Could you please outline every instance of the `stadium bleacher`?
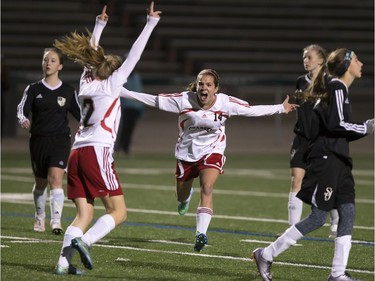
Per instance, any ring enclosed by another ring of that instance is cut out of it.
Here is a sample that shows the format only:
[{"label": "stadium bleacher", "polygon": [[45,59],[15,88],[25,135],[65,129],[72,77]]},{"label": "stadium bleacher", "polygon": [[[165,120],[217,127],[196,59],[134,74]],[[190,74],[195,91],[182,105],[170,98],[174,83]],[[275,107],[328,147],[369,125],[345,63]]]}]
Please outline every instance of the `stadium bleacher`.
[{"label": "stadium bleacher", "polygon": [[[199,1],[189,0],[174,1],[170,0],[158,0],[155,7],[163,11],[162,19],[155,30],[141,59],[136,68],[144,77],[147,89],[155,92],[186,84],[204,67],[214,68],[221,74],[224,82],[232,83],[238,91],[242,84],[247,90],[249,85],[268,86],[277,82],[293,85],[297,76],[303,73],[301,56],[303,47],[312,43],[318,43],[329,50],[339,47],[347,47],[356,51],[364,63],[363,80],[361,85],[373,92],[374,58],[374,17],[373,12],[374,4],[373,0],[352,0],[312,1],[290,0],[286,1],[268,0],[263,1],[243,0],[223,1],[203,0]],[[94,16],[100,12],[103,1],[88,1],[58,0],[52,1],[2,0],[2,53],[9,71],[16,77],[28,77],[32,80],[41,75],[40,68],[42,49],[52,44],[53,40],[74,30],[81,31],[93,28]],[[102,37],[101,43],[109,53],[124,54],[130,47],[145,24],[145,12],[149,2],[136,0],[118,1],[111,0],[109,4],[110,22]],[[61,76],[72,83],[76,83],[81,71],[78,65],[68,62]]]}]

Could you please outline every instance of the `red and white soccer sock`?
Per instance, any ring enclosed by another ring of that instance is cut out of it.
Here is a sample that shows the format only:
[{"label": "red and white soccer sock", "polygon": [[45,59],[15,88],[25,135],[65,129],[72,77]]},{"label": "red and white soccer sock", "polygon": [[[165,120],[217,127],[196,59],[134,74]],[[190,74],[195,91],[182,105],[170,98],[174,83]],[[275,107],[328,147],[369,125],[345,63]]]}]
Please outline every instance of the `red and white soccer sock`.
[{"label": "red and white soccer sock", "polygon": [[50,194],[50,200],[51,220],[51,224],[55,223],[57,224],[61,224],[61,219],[64,202],[65,197],[63,188],[54,188],[56,189],[51,189]]},{"label": "red and white soccer sock", "polygon": [[80,237],[84,234],[83,233],[81,229],[77,227],[73,226],[69,226],[66,230],[64,236],[62,248],[60,256],[58,262],[59,265],[65,268],[69,266],[73,257],[75,250],[71,245],[71,241],[73,238]]},{"label": "red and white soccer sock", "polygon": [[40,219],[45,219],[45,207],[47,195],[47,186],[43,191],[36,189],[35,188],[35,183],[32,191],[35,208],[35,215]]},{"label": "red and white soccer sock", "polygon": [[101,239],[114,229],[116,225],[114,219],[111,215],[107,214],[98,219],[94,225],[81,237],[82,241],[86,243],[89,247]]},{"label": "red and white soccer sock", "polygon": [[352,236],[350,235],[346,235],[339,237],[335,238],[335,249],[332,266],[331,274],[333,277],[337,277],[341,275],[345,274],[346,267],[348,262],[349,255],[351,248],[352,243],[351,242]]},{"label": "red and white soccer sock", "polygon": [[265,259],[272,262],[274,257],[276,257],[291,246],[295,244],[298,240],[302,238],[303,236],[294,225],[289,228],[275,241],[265,248],[262,255],[264,259]]},{"label": "red and white soccer sock", "polygon": [[206,234],[211,220],[213,214],[213,210],[209,208],[205,207],[198,207],[196,213],[196,230],[197,232]]},{"label": "red and white soccer sock", "polygon": [[297,196],[296,198],[297,192],[290,192],[289,195],[288,207],[288,211],[289,225],[294,225],[300,221],[301,219],[302,212],[303,208],[303,202]]}]

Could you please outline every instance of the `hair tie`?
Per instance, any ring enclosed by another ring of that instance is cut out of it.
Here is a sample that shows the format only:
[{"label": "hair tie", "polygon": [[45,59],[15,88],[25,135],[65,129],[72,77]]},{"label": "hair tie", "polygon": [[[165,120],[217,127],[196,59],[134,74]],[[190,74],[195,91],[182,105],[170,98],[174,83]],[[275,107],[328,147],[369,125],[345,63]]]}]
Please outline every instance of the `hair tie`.
[{"label": "hair tie", "polygon": [[343,76],[349,67],[354,53],[353,51],[348,50],[345,55],[342,66],[338,69],[337,73],[338,77],[339,77]]}]

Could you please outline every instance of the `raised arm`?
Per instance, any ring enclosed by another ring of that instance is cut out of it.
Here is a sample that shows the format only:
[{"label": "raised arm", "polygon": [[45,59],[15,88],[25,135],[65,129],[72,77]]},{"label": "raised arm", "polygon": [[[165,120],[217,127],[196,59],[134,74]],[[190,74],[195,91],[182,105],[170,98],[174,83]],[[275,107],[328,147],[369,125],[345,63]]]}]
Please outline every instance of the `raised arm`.
[{"label": "raised arm", "polygon": [[135,66],[139,60],[144,50],[150,36],[153,30],[157,24],[160,18],[161,11],[154,11],[154,2],[151,2],[149,12],[147,16],[147,21],[146,25],[137,39],[130,49],[128,56],[123,64],[119,69],[119,75],[127,78],[133,70]]},{"label": "raised arm", "polygon": [[107,23],[109,18],[106,12],[107,7],[106,4],[103,8],[102,13],[96,17],[96,21],[94,29],[92,34],[91,41],[90,41],[93,48],[96,50],[98,45],[99,45],[99,41],[103,30]]}]

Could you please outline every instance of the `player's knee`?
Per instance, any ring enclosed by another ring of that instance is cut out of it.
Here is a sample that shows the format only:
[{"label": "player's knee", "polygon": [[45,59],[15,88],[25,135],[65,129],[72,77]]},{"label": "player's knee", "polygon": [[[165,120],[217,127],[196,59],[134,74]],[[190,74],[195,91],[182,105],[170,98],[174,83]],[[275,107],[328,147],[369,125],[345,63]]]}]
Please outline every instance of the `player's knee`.
[{"label": "player's knee", "polygon": [[119,211],[121,210],[119,210],[112,213],[113,216],[115,220],[116,225],[120,224],[126,221],[127,217],[127,213],[126,209],[124,210]]}]

